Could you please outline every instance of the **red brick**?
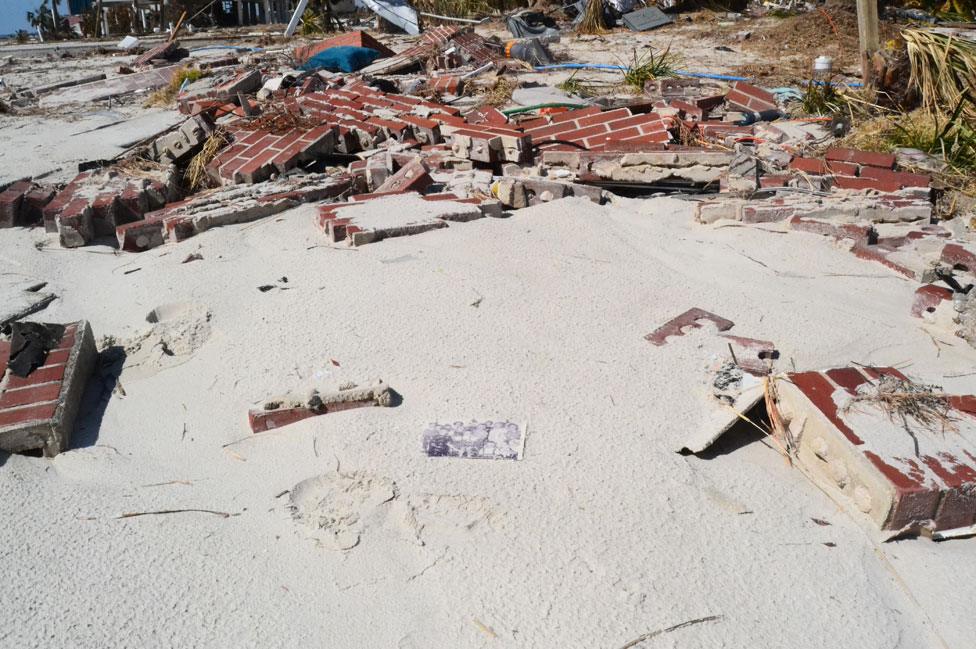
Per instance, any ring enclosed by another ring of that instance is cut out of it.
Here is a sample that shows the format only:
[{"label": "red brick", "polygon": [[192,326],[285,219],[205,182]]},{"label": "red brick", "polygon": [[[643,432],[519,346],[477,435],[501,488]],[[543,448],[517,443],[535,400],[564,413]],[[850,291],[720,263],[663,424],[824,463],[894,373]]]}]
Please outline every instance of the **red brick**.
[{"label": "red brick", "polygon": [[827,221],[808,219],[796,215],[790,222],[791,229],[829,236],[839,240],[847,238],[866,242],[871,231],[870,226],[860,226],[852,224],[839,224]]},{"label": "red brick", "polygon": [[61,381],[46,384],[16,389],[5,389],[0,399],[0,410],[33,404],[37,404],[49,401],[53,401],[57,399],[61,390]]},{"label": "red brick", "polygon": [[692,121],[701,121],[704,117],[704,112],[702,108],[698,106],[679,100],[671,100],[670,106],[679,110],[680,114],[683,119],[688,119]]},{"label": "red brick", "polygon": [[23,209],[23,203],[26,195],[31,189],[31,183],[27,181],[21,181],[12,184],[0,194],[0,227],[10,227],[21,224],[24,219],[22,215]]},{"label": "red brick", "polygon": [[814,175],[825,175],[827,172],[827,163],[823,160],[799,157],[794,157],[791,161],[789,167],[791,169]]},{"label": "red brick", "polygon": [[[976,522],[976,492],[971,487],[976,481],[971,478],[968,484],[946,490],[938,507],[935,516],[935,527],[939,530],[946,530],[969,526]],[[937,471],[935,466],[941,466],[936,459],[926,455],[923,459],[933,471]],[[935,465],[928,463],[934,461]]]},{"label": "red brick", "polygon": [[943,301],[952,299],[953,291],[944,287],[929,284],[920,287],[916,289],[911,311],[911,315],[915,317],[922,317],[925,312],[934,312],[937,306]]},{"label": "red brick", "polygon": [[578,128],[599,124],[604,124],[618,120],[627,118],[632,116],[631,110],[625,108],[621,108],[587,116],[575,120]]},{"label": "red brick", "polygon": [[924,174],[917,174],[905,172],[897,172],[877,167],[867,166],[861,169],[860,177],[866,178],[876,179],[886,183],[896,183],[901,187],[928,187],[931,181],[931,177]]},{"label": "red brick", "polygon": [[432,79],[431,87],[436,91],[444,93],[455,94],[459,92],[461,84],[460,78],[455,76],[442,76]]},{"label": "red brick", "polygon": [[555,124],[574,120],[603,112],[601,108],[594,106],[551,115],[550,119],[551,123]]},{"label": "red brick", "polygon": [[701,328],[700,321],[705,320],[711,321],[719,331],[726,331],[735,326],[733,322],[699,308],[692,308],[669,321],[651,333],[646,335],[645,339],[658,346],[664,345],[669,337],[676,336],[684,336],[684,328]]},{"label": "red brick", "polygon": [[952,266],[956,269],[976,273],[976,254],[958,244],[950,243],[944,246],[941,255],[941,261]]},{"label": "red brick", "polygon": [[49,352],[45,360],[45,365],[52,365],[62,363],[66,363],[70,354],[70,350],[54,350]]},{"label": "red brick", "polygon": [[854,446],[861,446],[863,442],[838,415],[837,406],[832,396],[836,388],[825,376],[818,372],[789,373],[789,379],[827,418]]},{"label": "red brick", "polygon": [[896,182],[884,181],[871,178],[853,178],[845,176],[834,176],[834,187],[841,189],[860,190],[875,190],[880,192],[889,193],[897,192],[901,188],[900,184]]},{"label": "red brick", "polygon": [[27,407],[5,410],[0,410],[0,428],[33,421],[38,421],[49,420],[54,416],[57,406],[56,402]]},{"label": "red brick", "polygon": [[732,91],[726,96],[726,101],[735,107],[747,111],[751,111],[774,110],[778,108],[775,97],[772,93],[742,81],[737,81],[732,84]]},{"label": "red brick", "polygon": [[412,191],[421,192],[433,183],[433,179],[429,176],[427,166],[421,160],[417,159],[403,167],[376,188],[377,193],[395,192],[399,193]]},{"label": "red brick", "polygon": [[483,123],[503,126],[508,124],[508,118],[495,108],[490,106],[475,110],[464,117],[466,121],[473,124],[481,124]]},{"label": "red brick", "polygon": [[660,129],[664,129],[664,123],[655,113],[649,114],[641,114],[628,117],[616,119],[606,123],[610,130],[615,130],[632,127],[642,126],[650,124],[656,126]]},{"label": "red brick", "polygon": [[[896,498],[888,518],[883,527],[887,529],[900,529],[914,522],[930,519],[934,519],[941,496],[940,490],[933,490],[920,483],[910,475],[889,464],[871,450],[863,453],[891,484],[896,492]],[[914,464],[914,460],[909,459],[905,463]]]},{"label": "red brick", "polygon": [[[667,131],[652,131],[639,136],[625,138],[621,141],[628,142],[651,144],[662,144],[670,141],[671,137]],[[614,137],[612,133],[611,138]]]},{"label": "red brick", "polygon": [[541,128],[549,125],[551,121],[546,117],[536,118],[517,122],[517,127],[527,131],[536,128]]},{"label": "red brick", "polygon": [[558,123],[525,131],[526,134],[531,136],[534,141],[540,141],[544,139],[551,139],[562,133],[566,133],[575,130],[576,126],[575,122],[570,121],[568,122]]},{"label": "red brick", "polygon": [[57,365],[50,365],[36,369],[26,377],[20,377],[12,374],[7,378],[6,389],[17,389],[39,384],[63,380],[66,364],[59,364]]},{"label": "red brick", "polygon": [[852,177],[857,175],[859,168],[856,164],[837,161],[826,161],[826,168],[831,174],[838,175],[850,176]]},{"label": "red brick", "polygon": [[859,258],[879,263],[898,273],[911,279],[915,279],[915,273],[910,269],[895,262],[888,259],[883,251],[879,250],[877,246],[868,245],[864,242],[858,240],[851,249],[852,253]]},{"label": "red brick", "polygon": [[868,152],[845,148],[832,148],[825,153],[825,158],[829,161],[834,161],[849,162],[865,166],[870,166],[891,169],[895,166],[895,156],[891,154]]},{"label": "red brick", "polygon": [[249,410],[249,424],[253,433],[259,433],[281,427],[312,417],[326,413],[314,411],[307,408],[302,407],[298,408],[283,408],[275,410]]},{"label": "red brick", "polygon": [[785,175],[765,175],[760,177],[760,188],[766,188],[783,187],[787,186],[791,176]]}]

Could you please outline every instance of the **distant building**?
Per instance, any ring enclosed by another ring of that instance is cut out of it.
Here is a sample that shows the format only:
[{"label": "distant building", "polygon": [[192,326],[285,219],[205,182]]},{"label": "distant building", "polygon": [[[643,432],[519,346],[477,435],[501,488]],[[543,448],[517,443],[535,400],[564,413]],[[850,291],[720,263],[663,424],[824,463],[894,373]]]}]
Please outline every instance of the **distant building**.
[{"label": "distant building", "polygon": [[89,10],[93,4],[93,0],[67,0],[69,14],[76,15],[83,13]]},{"label": "distant building", "polygon": [[[288,21],[299,0],[220,0],[210,5],[194,22],[199,25],[208,23],[215,26],[227,26],[284,23]],[[103,33],[109,33],[108,11],[112,9],[127,8],[134,12],[133,29],[147,31],[161,28],[165,29],[179,17],[172,0],[102,0],[102,25]],[[96,0],[67,0],[69,13],[76,16],[89,12],[96,3]],[[160,16],[164,11],[167,25],[160,25]]]}]

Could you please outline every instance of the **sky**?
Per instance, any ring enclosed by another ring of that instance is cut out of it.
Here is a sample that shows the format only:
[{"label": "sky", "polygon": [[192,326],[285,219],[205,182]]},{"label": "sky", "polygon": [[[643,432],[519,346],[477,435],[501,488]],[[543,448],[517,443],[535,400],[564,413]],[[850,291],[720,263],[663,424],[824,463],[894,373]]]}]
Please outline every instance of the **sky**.
[{"label": "sky", "polygon": [[[29,25],[26,19],[26,11],[35,11],[41,3],[41,0],[0,0],[0,34],[11,34],[15,32],[19,29],[30,29]],[[64,12],[67,6],[66,0],[59,0],[59,11]]]}]

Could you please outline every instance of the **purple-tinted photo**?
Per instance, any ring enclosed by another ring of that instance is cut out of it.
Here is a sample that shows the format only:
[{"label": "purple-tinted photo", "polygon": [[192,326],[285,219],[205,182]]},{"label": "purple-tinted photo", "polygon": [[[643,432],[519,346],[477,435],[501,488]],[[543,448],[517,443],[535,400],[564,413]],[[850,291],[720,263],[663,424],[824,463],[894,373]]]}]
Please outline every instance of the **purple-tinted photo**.
[{"label": "purple-tinted photo", "polygon": [[423,434],[423,446],[425,454],[431,457],[453,457],[483,459],[505,459],[516,460],[521,459],[524,443],[523,426],[509,421],[486,421],[480,422],[473,420],[469,423],[455,422],[451,424],[430,424]]}]

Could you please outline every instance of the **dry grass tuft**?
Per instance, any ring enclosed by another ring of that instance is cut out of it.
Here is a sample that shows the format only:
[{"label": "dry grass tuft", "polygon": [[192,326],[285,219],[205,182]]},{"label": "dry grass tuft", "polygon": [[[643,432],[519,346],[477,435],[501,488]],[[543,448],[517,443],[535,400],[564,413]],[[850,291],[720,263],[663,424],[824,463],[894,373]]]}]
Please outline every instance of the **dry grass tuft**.
[{"label": "dry grass tuft", "polygon": [[578,71],[574,71],[572,75],[564,81],[556,85],[557,88],[577,97],[584,98],[596,97],[611,92],[616,84],[584,78],[577,78]]},{"label": "dry grass tuft", "polygon": [[[917,86],[922,95],[923,105],[933,112],[943,111],[960,103],[965,93],[976,88],[976,42],[970,41],[923,29],[906,29],[901,32],[906,44],[911,67],[911,83]],[[964,108],[963,115],[970,120],[976,120],[976,105],[970,104]]]},{"label": "dry grass tuft", "polygon": [[123,158],[114,164],[114,168],[125,171],[128,175],[138,177],[152,179],[158,178],[160,172],[169,168],[168,166],[137,155],[127,157]]},{"label": "dry grass tuft", "polygon": [[178,94],[180,89],[185,81],[193,82],[207,75],[205,72],[191,67],[184,67],[175,74],[168,85],[150,94],[145,104],[145,107],[159,106],[169,106],[173,104]]},{"label": "dry grass tuft", "polygon": [[503,106],[510,102],[513,93],[518,86],[516,79],[505,77],[498,77],[492,86],[485,89],[482,95],[484,105],[496,107]]},{"label": "dry grass tuft", "polygon": [[600,0],[589,0],[584,11],[582,19],[576,28],[577,34],[603,34],[608,30],[604,20],[603,11],[603,2]]},{"label": "dry grass tuft", "polygon": [[899,424],[911,435],[913,425],[932,431],[944,433],[957,430],[949,413],[951,409],[949,397],[940,386],[919,383],[885,374],[880,377],[875,383],[867,384],[867,389],[863,389],[847,404],[846,411],[865,404],[879,408],[894,422]]},{"label": "dry grass tuft", "polygon": [[209,186],[212,181],[205,168],[230,141],[226,133],[218,127],[208,138],[201,149],[191,160],[184,173],[184,182],[188,192],[193,193]]}]

